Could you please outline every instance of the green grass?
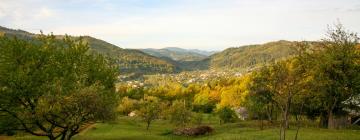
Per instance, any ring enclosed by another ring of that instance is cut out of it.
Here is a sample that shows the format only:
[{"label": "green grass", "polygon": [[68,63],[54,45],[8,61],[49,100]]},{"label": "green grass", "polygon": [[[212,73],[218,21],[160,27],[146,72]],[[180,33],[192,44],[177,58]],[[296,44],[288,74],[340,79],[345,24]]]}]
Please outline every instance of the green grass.
[{"label": "green grass", "polygon": [[[210,135],[195,137],[176,136],[171,134],[171,130],[177,126],[169,124],[167,121],[157,120],[152,124],[149,131],[146,131],[144,122],[143,124],[140,120],[134,118],[122,117],[118,121],[111,123],[100,123],[96,124],[87,130],[74,137],[75,140],[97,140],[101,139],[114,140],[120,139],[121,140],[184,140],[192,139],[207,140],[276,140],[280,138],[278,138],[279,129],[274,127],[268,127],[263,130],[261,130],[256,126],[258,123],[254,121],[250,121],[234,123],[222,125],[217,124],[217,120],[212,117],[205,119],[204,123],[211,125],[216,131]],[[333,130],[314,128],[301,128],[299,134],[299,140],[360,140],[360,131],[347,129],[341,130]],[[37,137],[25,135],[19,136],[8,138],[11,139],[35,140],[46,139],[46,137]],[[294,139],[296,130],[292,128],[287,131],[287,139]]]}]

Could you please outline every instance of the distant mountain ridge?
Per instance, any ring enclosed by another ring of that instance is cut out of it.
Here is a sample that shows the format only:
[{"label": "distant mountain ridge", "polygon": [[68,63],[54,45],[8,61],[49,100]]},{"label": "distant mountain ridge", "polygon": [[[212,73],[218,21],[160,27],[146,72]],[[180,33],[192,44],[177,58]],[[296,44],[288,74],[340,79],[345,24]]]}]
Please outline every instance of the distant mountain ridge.
[{"label": "distant mountain ridge", "polygon": [[207,51],[196,49],[190,49],[188,50],[199,54],[200,54],[208,56],[210,56],[220,51]]},{"label": "distant mountain ridge", "polygon": [[178,47],[166,47],[161,49],[165,49],[173,51],[186,52],[190,52],[200,54],[207,56],[209,56],[217,52],[218,51],[210,51],[195,49],[185,49]]},{"label": "distant mountain ridge", "polygon": [[[296,42],[294,41],[287,41],[283,40],[261,44],[229,48],[223,51],[214,53],[214,52],[203,51],[195,49],[185,49],[174,47],[169,47],[161,49],[124,49],[99,39],[94,38],[90,36],[82,36],[84,41],[88,42],[90,49],[90,51],[103,54],[115,59],[120,66],[120,71],[122,75],[126,75],[130,77],[140,77],[146,74],[151,74],[174,73],[183,71],[204,70],[213,69],[218,70],[247,69],[251,69],[255,67],[270,63],[280,59],[285,59],[295,54]],[[0,26],[0,36],[15,36],[22,39],[32,39],[38,35],[21,30],[15,30],[6,28]],[[63,35],[57,35],[55,37],[60,39],[64,37]],[[76,39],[80,37],[71,36]]]},{"label": "distant mountain ridge", "polygon": [[176,47],[165,47],[167,48],[157,49],[150,48],[144,49],[139,49],[142,51],[150,55],[158,57],[167,57],[172,59],[176,61],[199,61],[208,58],[209,55],[210,57],[211,52],[196,50],[185,49]]}]

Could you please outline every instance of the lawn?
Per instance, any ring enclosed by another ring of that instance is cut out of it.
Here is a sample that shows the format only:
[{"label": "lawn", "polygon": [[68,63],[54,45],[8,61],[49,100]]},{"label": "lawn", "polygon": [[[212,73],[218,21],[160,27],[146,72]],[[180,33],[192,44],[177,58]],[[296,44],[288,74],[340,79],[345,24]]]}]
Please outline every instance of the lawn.
[{"label": "lawn", "polygon": [[[168,139],[181,140],[195,139],[204,140],[255,140],[259,139],[264,140],[277,140],[278,138],[279,129],[272,127],[268,127],[262,130],[255,126],[259,123],[246,121],[222,125],[218,124],[216,119],[210,117],[205,119],[204,123],[211,125],[216,131],[210,135],[194,137],[176,136],[171,134],[171,130],[176,127],[166,121],[156,120],[151,126],[149,131],[146,131],[145,124],[138,119],[126,117],[121,117],[118,121],[111,123],[97,123],[75,137],[76,140],[95,140],[104,139],[113,140],[117,139],[126,140],[170,140]],[[299,134],[299,140],[360,140],[360,130],[351,130],[347,129],[341,130],[332,130],[315,128],[301,128]],[[5,139],[14,139],[31,140],[46,139],[46,137],[41,138],[27,135],[18,135],[15,137],[8,137]],[[292,128],[288,131],[287,139],[294,139],[296,130]]]}]

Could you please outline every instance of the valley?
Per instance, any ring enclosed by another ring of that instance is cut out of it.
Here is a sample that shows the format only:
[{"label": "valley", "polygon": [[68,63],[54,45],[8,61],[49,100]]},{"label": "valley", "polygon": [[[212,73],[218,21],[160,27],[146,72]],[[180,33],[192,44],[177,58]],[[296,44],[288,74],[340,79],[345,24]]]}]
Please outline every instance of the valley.
[{"label": "valley", "polygon": [[51,140],[62,139],[258,139],[290,139],[294,138],[327,140],[338,139],[358,139],[359,123],[359,62],[360,46],[356,34],[345,32],[340,24],[332,30],[329,38],[318,41],[291,41],[281,40],[260,44],[231,47],[218,52],[186,49],[171,47],[160,49],[125,49],[102,40],[87,36],[50,35],[36,34],[25,31],[0,27],[0,92],[0,139],[27,139],[32,140],[47,138]]}]

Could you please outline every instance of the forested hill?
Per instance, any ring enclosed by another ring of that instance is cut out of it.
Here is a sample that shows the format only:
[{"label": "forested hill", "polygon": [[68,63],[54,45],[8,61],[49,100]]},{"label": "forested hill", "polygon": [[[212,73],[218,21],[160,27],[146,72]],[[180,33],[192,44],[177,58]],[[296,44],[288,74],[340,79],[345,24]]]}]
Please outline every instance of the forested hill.
[{"label": "forested hill", "polygon": [[264,64],[271,62],[278,59],[286,58],[295,53],[295,48],[296,42],[280,40],[281,41],[271,42],[259,45],[250,45],[239,47],[229,48],[223,51],[210,56],[209,62],[210,68],[215,69],[247,69]]},{"label": "forested hill", "polygon": [[95,51],[109,56],[113,58],[117,59],[120,65],[120,71],[127,74],[133,73],[134,74],[145,74],[166,73],[172,73],[176,71],[176,67],[172,64],[166,61],[156,57],[149,55],[138,50],[132,49],[123,49],[111,44],[101,40],[91,37],[87,36],[83,39],[88,42],[91,49]]},{"label": "forested hill", "polygon": [[[124,74],[137,75],[147,74],[162,73],[171,73],[176,71],[176,67],[172,64],[166,61],[156,57],[149,55],[138,50],[128,49],[123,49],[119,47],[99,39],[94,38],[89,36],[83,36],[84,41],[88,43],[91,50],[92,51],[107,55],[117,60],[120,66],[120,72]],[[15,30],[6,28],[0,26],[0,36],[7,35],[16,36],[22,39],[30,39],[34,38],[37,34],[30,33],[22,30]],[[63,38],[63,35],[57,35],[56,38]],[[73,37],[76,38],[78,37]]]},{"label": "forested hill", "polygon": [[211,55],[207,57],[204,54],[203,57],[198,57],[195,52],[191,53],[180,48],[170,49],[165,48],[163,49],[143,49],[141,50],[151,55],[163,58],[170,58],[174,61],[167,61],[175,65],[182,70],[203,70],[207,69],[224,70],[239,69],[244,70],[248,70],[258,66],[272,62],[279,59],[287,58],[295,53],[296,42],[281,40],[279,41],[271,42],[263,44],[253,45],[249,45],[238,47],[229,48],[225,50]]}]

